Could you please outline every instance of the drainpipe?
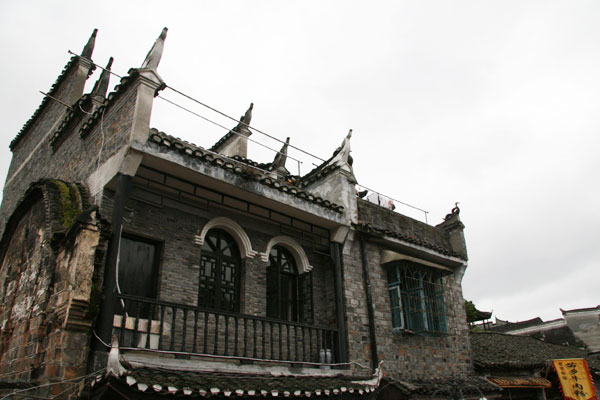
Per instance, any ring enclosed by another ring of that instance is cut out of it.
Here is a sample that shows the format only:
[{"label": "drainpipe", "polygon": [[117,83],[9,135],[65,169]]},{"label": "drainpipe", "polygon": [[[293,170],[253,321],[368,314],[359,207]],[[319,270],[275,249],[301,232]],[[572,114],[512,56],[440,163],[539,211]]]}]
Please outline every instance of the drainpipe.
[{"label": "drainpipe", "polygon": [[347,340],[347,335],[345,319],[343,281],[343,268],[341,255],[342,253],[341,243],[333,242],[331,244],[331,251],[334,264],[335,299],[336,309],[336,316],[338,335],[338,362],[344,363],[348,361]]},{"label": "drainpipe", "polygon": [[367,254],[366,253],[364,236],[359,236],[359,241],[360,245],[362,262],[364,283],[365,285],[365,292],[367,303],[367,307],[369,327],[370,346],[371,350],[372,365],[373,371],[377,368],[379,363],[377,347],[375,323],[371,287],[368,266]]},{"label": "drainpipe", "polygon": [[[98,324],[98,336],[105,344],[111,344],[112,328],[116,302],[116,289],[117,275],[116,275],[122,226],[122,218],[125,205],[131,193],[132,181],[132,177],[128,175],[119,174],[117,180],[117,186],[114,199],[111,219],[112,233],[108,248],[104,273],[103,292],[104,298],[99,317]],[[95,349],[101,349],[101,342]],[[111,348],[104,348],[107,353]]]}]

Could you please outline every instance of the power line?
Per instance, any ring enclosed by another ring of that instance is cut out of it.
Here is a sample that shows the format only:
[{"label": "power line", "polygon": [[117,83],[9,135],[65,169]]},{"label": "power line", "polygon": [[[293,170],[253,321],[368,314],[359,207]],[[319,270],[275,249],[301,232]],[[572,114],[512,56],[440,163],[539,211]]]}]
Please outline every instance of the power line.
[{"label": "power line", "polygon": [[[187,94],[168,85],[165,86],[167,88],[182,96],[231,120],[237,123],[241,123],[250,129],[278,142],[285,144],[286,142],[261,130],[260,130],[240,121],[233,117],[205,103],[198,100]],[[322,158],[317,156],[294,145],[288,144],[289,147],[308,155],[323,162],[326,161]],[[121,79],[124,77],[97,64],[92,62],[93,65]],[[68,53],[77,57],[81,57],[81,56],[69,50]],[[278,153],[279,151],[272,149],[267,146],[264,146]],[[230,130],[230,129],[217,124],[225,129]],[[298,160],[288,156],[290,158],[299,161]],[[214,122],[209,120],[207,119],[210,122]],[[258,142],[254,142],[259,144]]]},{"label": "power line", "polygon": [[[278,138],[245,123],[187,94],[168,85],[165,87],[188,99],[239,124],[243,125],[250,129],[278,142],[285,144],[286,142]],[[167,102],[206,121],[224,129],[233,132],[234,134],[241,135],[233,130],[207,118],[177,103],[162,96],[158,95],[158,97]],[[427,219],[429,211],[420,208],[393,198],[386,196],[391,200],[398,203],[413,209],[423,212],[425,217],[425,222],[428,223]],[[298,151],[323,162],[325,160],[309,152],[288,143],[288,147],[292,148]],[[282,154],[277,150],[272,148],[257,141],[247,138],[250,141],[277,153]],[[93,65],[116,76],[121,79],[122,76],[97,64],[92,62]],[[362,188],[381,195],[382,194],[365,186],[356,184]],[[302,161],[289,156],[287,157],[301,164]],[[68,50],[69,54],[79,57],[81,56]],[[268,172],[259,168],[255,168],[261,171]],[[219,154],[220,157],[229,158],[224,156]],[[233,161],[238,161],[231,159]]]},{"label": "power line", "polygon": [[[219,127],[229,131],[236,135],[245,137],[249,141],[273,151],[278,154],[282,154],[281,152],[259,142],[249,138],[244,135],[216,122],[197,113],[179,104],[160,95],[157,95],[157,97],[179,108],[200,118]],[[290,156],[286,157],[293,160],[301,164],[303,163],[302,161],[297,159]]]},{"label": "power line", "polygon": [[73,378],[55,382],[52,382],[24,389],[17,390],[10,393],[0,398],[0,400],[6,399],[15,394],[24,392],[40,388],[50,386],[81,380],[87,379],[88,378],[99,373],[105,369],[101,369],[86,375]]},{"label": "power line", "polygon": [[[236,119],[196,99],[168,85],[166,87],[186,98],[203,106],[219,114],[236,122],[238,122],[253,130],[281,143],[285,143],[284,141],[267,133],[262,131]],[[288,144],[290,148],[292,148],[303,153],[321,161],[324,162],[325,160],[317,156],[298,147]]]}]

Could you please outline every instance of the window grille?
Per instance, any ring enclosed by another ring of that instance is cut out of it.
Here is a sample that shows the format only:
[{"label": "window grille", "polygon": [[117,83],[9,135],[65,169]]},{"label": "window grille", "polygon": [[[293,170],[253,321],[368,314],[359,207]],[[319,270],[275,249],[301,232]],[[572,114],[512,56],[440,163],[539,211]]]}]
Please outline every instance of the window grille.
[{"label": "window grille", "polygon": [[313,323],[312,293],[312,276],[310,272],[299,275],[295,260],[290,252],[286,249],[280,246],[274,246],[271,251],[270,256],[270,264],[267,270],[267,315],[268,317],[303,323]]},{"label": "window grille", "polygon": [[234,312],[239,312],[240,255],[236,242],[229,234],[222,230],[214,229],[207,233],[201,252],[198,301],[199,306]]},{"label": "window grille", "polygon": [[435,269],[422,266],[416,263],[404,260],[391,263],[388,267],[388,280],[392,318],[392,327],[395,332],[409,330],[416,333],[439,334],[447,333],[447,325],[444,298],[443,273]]}]

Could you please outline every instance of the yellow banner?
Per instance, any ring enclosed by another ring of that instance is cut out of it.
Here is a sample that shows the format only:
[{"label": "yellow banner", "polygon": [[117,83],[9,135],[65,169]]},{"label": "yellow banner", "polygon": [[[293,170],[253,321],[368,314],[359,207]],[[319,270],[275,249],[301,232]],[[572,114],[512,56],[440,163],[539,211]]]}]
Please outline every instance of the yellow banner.
[{"label": "yellow banner", "polygon": [[584,359],[561,359],[557,360],[553,360],[553,366],[556,371],[560,381],[563,395],[566,400],[598,400],[587,363]]}]

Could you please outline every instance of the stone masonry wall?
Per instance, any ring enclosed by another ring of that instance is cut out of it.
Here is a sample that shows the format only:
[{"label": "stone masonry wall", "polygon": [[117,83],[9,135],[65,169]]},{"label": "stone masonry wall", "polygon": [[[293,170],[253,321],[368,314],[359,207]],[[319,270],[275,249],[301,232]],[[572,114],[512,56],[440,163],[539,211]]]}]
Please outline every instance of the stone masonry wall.
[{"label": "stone masonry wall", "polygon": [[425,223],[392,211],[361,199],[357,199],[359,214],[359,223],[369,223],[379,228],[396,232],[427,242],[431,244],[448,250],[452,250],[447,233],[443,230]]},{"label": "stone masonry wall", "polygon": [[[366,248],[375,319],[378,356],[380,361],[384,361],[383,367],[385,374],[400,379],[413,380],[466,375],[472,372],[468,331],[460,281],[454,274],[444,277],[446,314],[449,334],[440,336],[423,336],[406,333],[394,333],[392,329],[391,310],[386,272],[384,268],[379,262],[380,246],[367,242]],[[371,364],[367,307],[362,267],[360,245],[355,231],[349,238],[344,248],[345,292],[348,328],[350,359],[367,365]]]},{"label": "stone masonry wall", "polygon": [[[100,232],[94,222],[77,226],[52,249],[47,229],[45,204],[40,196],[9,231],[11,235],[0,269],[0,323],[0,373],[6,381],[26,381],[34,383],[46,383],[74,378],[86,374],[92,322],[95,312],[90,306],[93,295],[94,277],[99,275],[97,270],[102,261],[103,247],[100,243]],[[45,386],[39,394],[44,396],[59,394],[70,386],[57,385]],[[63,392],[60,398],[68,398],[71,392]]]},{"label": "stone masonry wall", "polygon": [[[16,205],[31,183],[43,178],[61,179],[70,182],[85,182],[89,175],[98,168],[100,158],[100,165],[128,143],[129,137],[127,133],[132,125],[136,93],[134,84],[125,92],[100,116],[100,120],[85,138],[80,138],[79,129],[91,117],[84,114],[77,124],[70,127],[69,131],[63,133],[65,140],[53,150],[50,140],[67,114],[68,108],[55,101],[49,102],[35,121],[13,150],[13,156],[4,189],[4,193],[0,215],[0,230],[4,230],[4,224]],[[61,84],[55,96],[60,99],[74,97],[73,87],[78,87],[81,76],[68,76]]]}]

